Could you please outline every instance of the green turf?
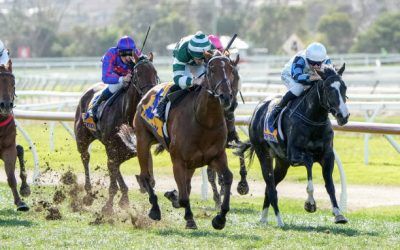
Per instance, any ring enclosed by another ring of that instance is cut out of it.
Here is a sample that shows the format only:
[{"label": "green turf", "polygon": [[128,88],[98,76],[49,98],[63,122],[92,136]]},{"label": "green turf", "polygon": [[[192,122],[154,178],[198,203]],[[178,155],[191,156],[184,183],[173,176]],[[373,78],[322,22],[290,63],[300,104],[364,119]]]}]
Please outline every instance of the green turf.
[{"label": "green turf", "polygon": [[[362,134],[349,133],[343,132],[337,132],[334,141],[335,148],[343,164],[348,182],[349,184],[384,185],[400,185],[400,155],[389,143],[383,136],[377,135],[372,136],[369,143],[369,165],[364,165],[364,138]],[[43,170],[49,167],[54,170],[61,172],[71,168],[75,172],[83,172],[83,168],[77,151],[75,142],[60,124],[56,126],[55,135],[55,151],[50,153],[49,142],[49,123],[28,123],[23,124],[24,128],[31,136],[37,148],[40,160],[40,168]],[[106,172],[106,157],[104,148],[97,140],[92,147],[91,168],[101,172]],[[154,157],[155,175],[172,175],[172,171],[170,159],[168,153],[162,153],[161,155]],[[306,172],[304,167],[291,167],[285,180],[303,182],[306,178]],[[135,158],[124,163],[121,168],[124,174],[132,175],[139,173],[138,160]],[[229,165],[234,173],[234,178],[239,178],[239,161],[237,157],[232,154],[231,150],[228,150]],[[254,163],[249,169],[249,179],[262,180],[261,170],[257,159],[255,159]],[[24,146],[28,169],[33,169],[33,158],[28,149],[28,144],[18,134],[18,142]],[[314,179],[318,184],[323,182],[320,165],[316,164],[314,170]],[[336,183],[339,179],[339,174],[335,166],[334,176]],[[400,137],[396,136],[395,139],[400,142]]]},{"label": "green turf", "polygon": [[[221,231],[212,230],[211,221],[218,211],[213,209],[213,203],[202,201],[194,194],[192,198],[192,208],[199,229],[195,231],[184,230],[183,209],[175,210],[158,192],[163,219],[159,222],[152,222],[146,217],[150,206],[147,201],[147,195],[132,191],[130,193],[131,204],[135,205],[135,216],[140,222],[133,226],[125,213],[117,212],[113,217],[105,219],[106,223],[97,225],[89,225],[95,220],[94,212],[100,211],[103,200],[96,200],[90,211],[72,212],[66,200],[60,207],[62,220],[50,221],[46,220],[46,211],[37,212],[34,205],[30,212],[24,213],[16,212],[11,202],[11,193],[6,185],[0,185],[0,248],[11,249],[19,249],[28,248],[37,249],[74,248],[119,249],[123,248],[148,249],[250,249],[258,248],[303,249],[399,249],[400,243],[400,207],[388,207],[360,210],[346,214],[350,222],[346,225],[336,225],[332,222],[333,218],[327,204],[323,202],[318,203],[322,208],[314,214],[308,214],[302,209],[303,200],[280,199],[280,207],[285,225],[284,229],[277,228],[274,216],[270,212],[270,221],[268,225],[258,223],[260,207],[262,203],[262,198],[232,197],[231,211],[228,215],[225,229]],[[51,201],[52,188],[44,188],[33,187],[34,196],[27,199],[28,204],[32,204],[40,199]]]}]

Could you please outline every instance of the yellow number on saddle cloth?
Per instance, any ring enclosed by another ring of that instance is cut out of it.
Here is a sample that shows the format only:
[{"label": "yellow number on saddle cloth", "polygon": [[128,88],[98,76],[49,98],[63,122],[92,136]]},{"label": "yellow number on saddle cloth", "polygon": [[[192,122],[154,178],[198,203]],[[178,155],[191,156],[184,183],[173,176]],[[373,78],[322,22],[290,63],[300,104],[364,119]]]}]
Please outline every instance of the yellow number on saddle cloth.
[{"label": "yellow number on saddle cloth", "polygon": [[148,102],[143,104],[142,107],[141,117],[145,120],[162,139],[164,139],[163,128],[163,122],[157,117],[154,115],[156,114],[158,105],[163,96],[164,96],[173,85],[173,84],[174,83],[170,82],[169,83],[161,84],[159,85],[155,88],[156,92],[150,96],[150,98]]}]

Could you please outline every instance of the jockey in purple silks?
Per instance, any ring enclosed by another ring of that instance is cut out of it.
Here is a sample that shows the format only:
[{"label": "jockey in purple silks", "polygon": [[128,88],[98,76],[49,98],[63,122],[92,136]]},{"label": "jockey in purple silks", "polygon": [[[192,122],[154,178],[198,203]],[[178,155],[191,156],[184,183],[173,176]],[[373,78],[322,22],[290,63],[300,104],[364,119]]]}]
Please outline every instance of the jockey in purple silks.
[{"label": "jockey in purple silks", "polygon": [[94,103],[92,109],[93,118],[96,123],[98,119],[96,116],[97,114],[97,109],[102,102],[107,100],[116,92],[123,87],[124,83],[129,83],[131,79],[132,75],[130,71],[132,63],[134,63],[133,58],[133,53],[140,56],[141,52],[137,49],[134,41],[131,37],[127,36],[122,36],[119,40],[116,47],[112,47],[108,49],[108,50],[102,58],[102,81],[108,86]]}]

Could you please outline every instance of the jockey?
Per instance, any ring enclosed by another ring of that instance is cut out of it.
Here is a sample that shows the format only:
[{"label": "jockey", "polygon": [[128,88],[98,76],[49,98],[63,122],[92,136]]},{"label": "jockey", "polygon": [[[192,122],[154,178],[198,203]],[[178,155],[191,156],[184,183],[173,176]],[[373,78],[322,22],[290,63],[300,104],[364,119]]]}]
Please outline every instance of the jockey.
[{"label": "jockey", "polygon": [[124,83],[129,83],[131,79],[132,75],[130,71],[134,62],[133,61],[133,53],[139,56],[140,52],[136,47],[134,40],[128,36],[124,36],[119,39],[116,47],[112,47],[108,49],[108,50],[102,58],[102,81],[108,86],[97,99],[94,103],[92,109],[93,118],[96,123],[97,121],[97,110],[100,104],[105,101],[109,98],[116,92],[123,87]]},{"label": "jockey", "polygon": [[9,61],[9,51],[5,48],[4,44],[0,39],[0,65],[6,65]]},{"label": "jockey", "polygon": [[288,102],[301,95],[304,91],[306,86],[310,86],[316,81],[320,80],[320,76],[315,71],[316,69],[320,69],[323,64],[331,64],[331,61],[327,55],[326,47],[322,43],[313,42],[304,50],[297,53],[284,67],[281,74],[281,78],[286,86],[289,90],[282,98],[280,102],[273,109],[268,120],[268,126],[272,132],[273,130],[277,116],[280,112],[288,103]]},{"label": "jockey", "polygon": [[[204,63],[204,52],[214,48],[207,37],[199,30],[195,35],[184,37],[177,44],[173,52],[173,77],[174,85],[169,90],[168,94],[182,89],[186,89],[194,84],[200,76],[202,76],[205,70]],[[157,108],[157,112],[156,116],[165,122],[165,109],[168,102],[167,94],[165,94],[161,100]]]}]

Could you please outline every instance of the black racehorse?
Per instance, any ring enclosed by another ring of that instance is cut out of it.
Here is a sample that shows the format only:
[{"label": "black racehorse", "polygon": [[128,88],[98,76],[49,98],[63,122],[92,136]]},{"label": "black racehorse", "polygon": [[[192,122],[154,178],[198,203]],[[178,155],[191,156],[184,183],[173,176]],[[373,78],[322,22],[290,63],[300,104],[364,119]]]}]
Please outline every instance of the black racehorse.
[{"label": "black racehorse", "polygon": [[[306,211],[313,212],[317,209],[313,196],[312,173],[312,164],[317,161],[321,166],[326,189],[329,194],[335,218],[335,223],[347,223],[347,219],[342,214],[337,203],[332,175],[335,157],[333,150],[333,141],[334,135],[331,123],[327,116],[330,112],[341,126],[347,123],[350,114],[346,105],[346,86],[341,76],[345,68],[344,63],[337,73],[333,67],[326,67],[316,72],[321,76],[321,80],[317,81],[301,96],[291,103],[281,116],[281,127],[277,143],[264,140],[264,120],[272,100],[264,101],[258,105],[253,114],[249,127],[250,141],[242,145],[239,153],[243,154],[246,150],[250,149],[248,156],[252,159],[255,152],[260,162],[264,179],[266,183],[265,196],[261,218],[261,222],[267,222],[268,210],[270,203],[273,207],[279,227],[284,225],[279,211],[276,185],[282,181],[286,175],[289,166],[306,165],[308,181],[307,191],[309,196],[305,204]],[[275,168],[273,168],[273,159],[275,159]]]}]

